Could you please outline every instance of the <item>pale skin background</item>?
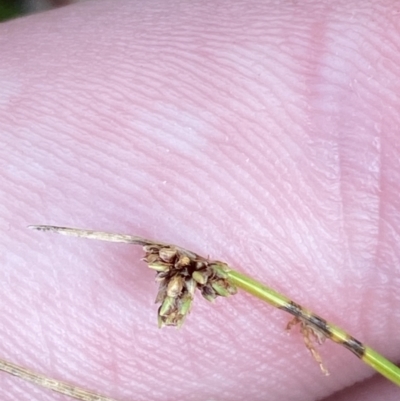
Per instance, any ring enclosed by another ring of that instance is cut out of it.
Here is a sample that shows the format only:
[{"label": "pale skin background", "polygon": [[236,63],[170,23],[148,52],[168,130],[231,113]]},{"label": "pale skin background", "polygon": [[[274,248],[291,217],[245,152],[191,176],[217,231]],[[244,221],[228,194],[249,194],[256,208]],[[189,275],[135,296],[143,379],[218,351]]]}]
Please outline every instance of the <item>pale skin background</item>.
[{"label": "pale skin background", "polygon": [[[160,400],[205,401],[340,400],[398,400],[400,389],[377,375],[349,352],[330,342],[320,349],[331,376],[324,377],[304,346],[296,329],[289,337],[283,330],[290,316],[243,294],[211,304],[198,297],[183,329],[157,329],[153,273],[143,266],[140,248],[64,237],[26,230],[28,224],[57,224],[136,234],[174,243],[227,262],[289,296],[342,327],[395,362],[400,362],[400,136],[400,3],[393,1],[155,1],[99,1],[86,2],[0,25],[0,165],[0,225],[2,230],[0,284],[0,356],[54,377],[84,386],[122,401]],[[63,400],[67,399],[0,373],[1,400]]]}]

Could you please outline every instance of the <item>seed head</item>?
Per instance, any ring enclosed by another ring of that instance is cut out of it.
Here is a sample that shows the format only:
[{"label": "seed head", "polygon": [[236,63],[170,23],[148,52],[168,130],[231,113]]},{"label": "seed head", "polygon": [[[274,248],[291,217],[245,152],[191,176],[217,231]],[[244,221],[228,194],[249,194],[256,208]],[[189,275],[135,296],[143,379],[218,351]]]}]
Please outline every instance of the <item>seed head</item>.
[{"label": "seed head", "polygon": [[152,244],[148,244],[143,247],[145,252],[144,260],[150,268],[156,271],[156,280],[159,284],[159,288],[155,302],[161,304],[158,311],[158,321],[159,327],[170,326],[176,326],[180,327],[189,313],[192,305],[196,288],[199,289],[204,298],[212,302],[219,296],[229,296],[236,293],[236,287],[229,283],[226,272],[228,266],[224,263],[215,261],[211,261],[198,255],[174,246]]}]

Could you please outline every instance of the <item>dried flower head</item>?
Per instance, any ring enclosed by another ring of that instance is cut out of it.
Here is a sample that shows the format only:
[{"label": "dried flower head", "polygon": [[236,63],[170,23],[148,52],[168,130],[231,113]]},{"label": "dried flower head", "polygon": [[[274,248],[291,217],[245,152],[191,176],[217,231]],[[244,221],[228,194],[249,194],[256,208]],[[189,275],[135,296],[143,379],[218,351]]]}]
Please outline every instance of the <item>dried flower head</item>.
[{"label": "dried flower head", "polygon": [[226,271],[228,267],[225,263],[217,261],[211,261],[189,251],[173,246],[150,244],[143,247],[146,254],[143,259],[148,265],[148,267],[156,271],[156,280],[159,284],[159,290],[156,298],[156,302],[161,304],[158,311],[158,321],[160,327],[169,326],[181,326],[190,311],[196,288],[199,289],[204,298],[210,301],[214,301],[219,296],[228,296],[236,293],[237,288],[228,282]]}]

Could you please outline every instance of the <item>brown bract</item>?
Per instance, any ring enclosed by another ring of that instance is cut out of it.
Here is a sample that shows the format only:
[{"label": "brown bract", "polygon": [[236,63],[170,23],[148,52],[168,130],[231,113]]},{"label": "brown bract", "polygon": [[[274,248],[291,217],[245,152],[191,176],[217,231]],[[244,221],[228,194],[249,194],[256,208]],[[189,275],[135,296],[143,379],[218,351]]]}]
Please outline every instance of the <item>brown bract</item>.
[{"label": "brown bract", "polygon": [[143,247],[146,254],[143,259],[148,265],[148,267],[156,271],[156,280],[159,284],[159,288],[155,303],[161,303],[158,312],[158,321],[159,327],[170,326],[181,326],[190,311],[196,289],[199,289],[204,298],[212,302],[219,296],[227,297],[236,293],[238,288],[229,283],[227,272],[229,269],[228,265],[222,262],[209,260],[189,251],[173,246],[150,244]]}]

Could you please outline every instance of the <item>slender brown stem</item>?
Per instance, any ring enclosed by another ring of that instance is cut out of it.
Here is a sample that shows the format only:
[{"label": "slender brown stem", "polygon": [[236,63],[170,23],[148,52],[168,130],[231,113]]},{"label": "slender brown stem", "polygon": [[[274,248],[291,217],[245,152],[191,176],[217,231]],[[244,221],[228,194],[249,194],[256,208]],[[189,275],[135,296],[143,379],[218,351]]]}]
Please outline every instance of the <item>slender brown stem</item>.
[{"label": "slender brown stem", "polygon": [[117,400],[89,391],[85,390],[76,386],[44,376],[33,371],[4,360],[0,358],[0,371],[2,371],[22,379],[40,386],[68,396],[75,399],[83,401],[115,401]]}]

